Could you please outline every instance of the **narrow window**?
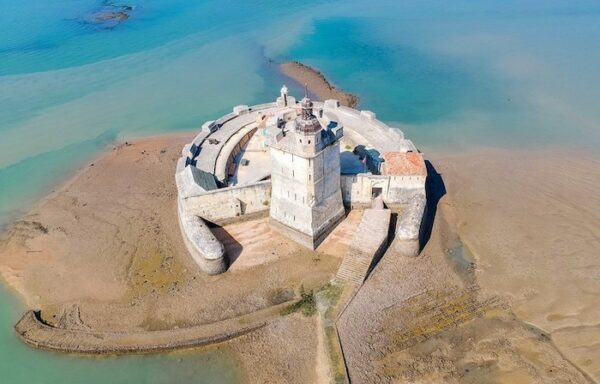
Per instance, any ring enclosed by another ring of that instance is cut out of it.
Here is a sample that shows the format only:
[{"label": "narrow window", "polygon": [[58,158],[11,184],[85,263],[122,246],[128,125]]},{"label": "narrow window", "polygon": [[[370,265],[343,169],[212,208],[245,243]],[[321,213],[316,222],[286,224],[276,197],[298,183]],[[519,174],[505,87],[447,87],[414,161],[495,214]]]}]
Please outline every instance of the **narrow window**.
[{"label": "narrow window", "polygon": [[311,140],[308,140],[308,144],[311,144]]},{"label": "narrow window", "polygon": [[309,173],[308,177],[309,181],[311,180],[311,176]]},{"label": "narrow window", "polygon": [[299,142],[302,143],[302,139],[299,139]]}]

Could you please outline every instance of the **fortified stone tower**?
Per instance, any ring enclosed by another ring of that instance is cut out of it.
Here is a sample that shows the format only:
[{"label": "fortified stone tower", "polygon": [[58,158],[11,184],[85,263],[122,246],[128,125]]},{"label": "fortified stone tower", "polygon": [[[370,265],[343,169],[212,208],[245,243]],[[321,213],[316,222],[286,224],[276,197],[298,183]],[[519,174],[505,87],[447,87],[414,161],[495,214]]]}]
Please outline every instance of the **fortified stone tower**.
[{"label": "fortified stone tower", "polygon": [[[339,141],[343,134],[343,129],[340,123],[317,118],[313,113],[313,103],[306,95],[300,102],[299,113],[293,113],[297,117],[288,121],[283,117],[290,114],[283,114],[270,129],[270,149],[272,169],[271,179],[272,183],[272,192],[270,210],[271,222],[274,228],[282,232],[313,250],[344,217],[344,210],[340,185],[340,156]],[[290,106],[291,111],[299,106]]]}]

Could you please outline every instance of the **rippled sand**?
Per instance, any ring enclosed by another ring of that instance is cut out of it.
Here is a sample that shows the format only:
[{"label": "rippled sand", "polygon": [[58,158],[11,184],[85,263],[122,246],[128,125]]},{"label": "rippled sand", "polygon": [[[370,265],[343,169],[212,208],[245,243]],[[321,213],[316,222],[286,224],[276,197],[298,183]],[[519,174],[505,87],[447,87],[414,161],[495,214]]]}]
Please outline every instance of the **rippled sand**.
[{"label": "rippled sand", "polygon": [[520,320],[533,325],[549,335],[553,343],[564,356],[596,381],[600,380],[600,195],[600,155],[552,150],[533,152],[483,149],[469,153],[443,155],[431,154],[434,164],[444,180],[449,199],[455,206],[458,218],[457,229],[462,241],[474,257],[477,266],[475,272],[478,283],[486,294],[497,295],[507,300],[512,310]]}]

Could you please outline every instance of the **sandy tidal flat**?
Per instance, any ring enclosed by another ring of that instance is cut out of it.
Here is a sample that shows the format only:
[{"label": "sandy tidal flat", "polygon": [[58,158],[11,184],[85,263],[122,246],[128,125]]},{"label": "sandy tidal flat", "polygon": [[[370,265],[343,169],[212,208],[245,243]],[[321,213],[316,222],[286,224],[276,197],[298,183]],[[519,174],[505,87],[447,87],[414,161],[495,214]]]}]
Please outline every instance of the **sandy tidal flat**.
[{"label": "sandy tidal flat", "polygon": [[[600,299],[599,261],[600,201],[595,192],[600,182],[600,162],[595,155],[555,151],[531,152],[485,149],[474,152],[428,155],[446,188],[438,204],[432,235],[420,257],[404,258],[390,248],[348,310],[349,321],[339,328],[354,382],[391,382],[398,379],[413,382],[480,382],[483,376],[505,383],[583,382],[600,379]],[[46,320],[54,325],[86,329],[149,330],[208,323],[267,307],[285,299],[302,285],[308,288],[324,285],[334,274],[360,211],[353,211],[315,254],[271,231],[263,220],[234,224],[216,231],[225,240],[234,235],[238,241],[224,244],[234,257],[230,273],[215,277],[202,275],[183,247],[177,223],[175,192],[172,173],[175,160],[188,135],[157,137],[116,146],[11,226],[0,242],[1,272],[6,281],[26,298],[28,306],[42,309]],[[317,376],[315,356],[318,344],[315,319],[296,314],[275,320],[265,328],[225,344],[236,356],[249,382],[280,381],[313,382]],[[464,252],[457,255],[456,240],[463,244]]]},{"label": "sandy tidal flat", "polygon": [[557,150],[531,151],[527,152],[492,149],[485,149],[462,154],[430,154],[445,183],[448,202],[455,207],[457,214],[456,229],[462,241],[476,262],[475,276],[484,294],[499,296],[508,302],[513,312],[519,319],[536,327],[548,336],[561,354],[596,381],[600,381],[600,193],[600,158],[597,154],[568,152]]},{"label": "sandy tidal flat", "polygon": [[[211,323],[278,305],[294,298],[302,286],[308,290],[324,285],[331,279],[340,261],[339,255],[310,251],[270,230],[264,218],[214,229],[224,240],[233,267],[226,273],[217,277],[203,274],[185,249],[178,224],[174,178],[175,163],[184,144],[191,139],[190,133],[149,138],[109,147],[106,154],[85,166],[75,177],[42,200],[25,216],[11,225],[0,239],[0,272],[7,283],[24,298],[28,307],[41,310],[42,319],[56,327],[85,331],[126,332],[164,330],[194,326],[211,327]],[[217,346],[231,352],[248,382],[292,382],[296,378],[301,382],[314,382],[316,342],[315,319],[297,313],[281,317],[276,313],[275,319],[264,328]],[[291,339],[304,340],[293,344]],[[235,235],[235,241],[226,241]]]}]

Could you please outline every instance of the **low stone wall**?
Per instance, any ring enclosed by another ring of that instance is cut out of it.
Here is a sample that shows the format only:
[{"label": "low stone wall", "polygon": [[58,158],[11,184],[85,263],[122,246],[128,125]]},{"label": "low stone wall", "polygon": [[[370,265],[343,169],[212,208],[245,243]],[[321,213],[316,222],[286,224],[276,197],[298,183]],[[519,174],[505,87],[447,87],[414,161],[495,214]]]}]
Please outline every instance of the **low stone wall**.
[{"label": "low stone wall", "polygon": [[16,333],[25,343],[33,347],[48,350],[92,354],[137,353],[168,350],[201,346],[222,342],[258,329],[268,324],[266,319],[255,321],[236,318],[226,320],[216,323],[194,327],[157,331],[121,332],[97,332],[85,330],[64,329],[50,326],[41,319],[39,312],[28,310],[15,326]]},{"label": "low stone wall", "polygon": [[178,204],[180,228],[187,248],[192,257],[204,272],[210,275],[215,275],[224,272],[227,268],[227,264],[225,249],[223,245],[214,235],[203,220],[203,219],[190,213],[183,208],[182,200],[178,198]]},{"label": "low stone wall", "polygon": [[194,196],[190,196],[182,200],[183,209],[187,214],[199,216],[211,222],[219,224],[230,219],[269,210],[271,187],[271,181],[267,180],[252,184],[225,188],[210,191]]}]

